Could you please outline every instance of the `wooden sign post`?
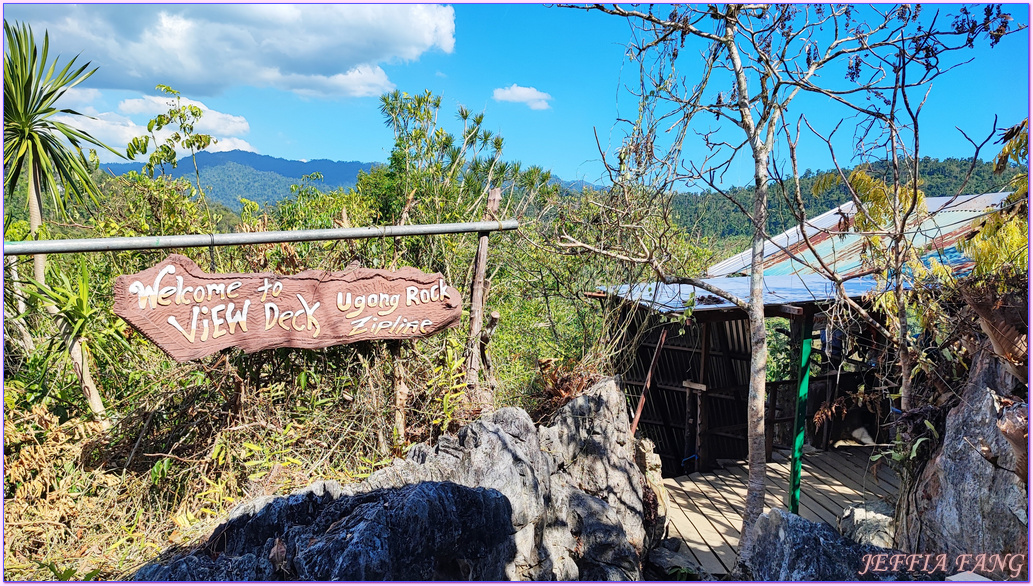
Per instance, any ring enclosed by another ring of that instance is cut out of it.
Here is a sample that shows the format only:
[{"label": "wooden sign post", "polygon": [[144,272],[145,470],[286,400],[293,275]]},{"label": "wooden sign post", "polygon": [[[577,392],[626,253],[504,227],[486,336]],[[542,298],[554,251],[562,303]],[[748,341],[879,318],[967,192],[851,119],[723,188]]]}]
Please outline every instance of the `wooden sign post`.
[{"label": "wooden sign post", "polygon": [[[489,232],[479,232],[477,253],[475,259],[474,274],[471,297],[470,324],[470,334],[466,349],[467,369],[467,399],[474,412],[484,414],[492,412],[494,401],[494,388],[485,389],[481,386],[478,374],[482,366],[479,348],[487,343],[482,343],[481,336],[483,321],[483,313]],[[490,189],[484,220],[487,221],[493,219],[498,210],[501,199],[501,188]]]},{"label": "wooden sign post", "polygon": [[225,348],[238,347],[247,352],[283,347],[315,349],[367,340],[395,340],[427,336],[459,324],[463,305],[459,291],[446,283],[440,274],[427,274],[410,267],[392,271],[360,268],[346,273],[308,270],[293,276],[281,276],[270,273],[250,274],[207,274],[188,258],[173,254],[157,265],[139,273],[116,278],[114,312],[179,362],[205,357]]}]

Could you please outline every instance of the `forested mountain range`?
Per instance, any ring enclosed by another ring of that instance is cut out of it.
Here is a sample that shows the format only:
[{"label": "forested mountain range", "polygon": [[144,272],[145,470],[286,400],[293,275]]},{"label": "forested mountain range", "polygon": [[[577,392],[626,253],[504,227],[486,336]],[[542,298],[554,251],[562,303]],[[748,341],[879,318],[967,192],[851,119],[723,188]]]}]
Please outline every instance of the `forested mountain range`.
[{"label": "forested mountain range", "polygon": [[[672,206],[677,222],[697,235],[717,240],[750,235],[752,231],[740,208],[729,197],[746,209],[751,209],[752,186],[731,188],[724,195],[711,191],[699,193],[679,193],[674,196]],[[1011,190],[1004,187],[1019,169],[1015,168],[999,175],[993,174],[994,166],[993,162],[978,162],[966,183],[965,178],[971,164],[971,159],[950,158],[943,160],[927,157],[920,161],[920,188],[927,197],[941,197],[962,194],[990,193]],[[814,195],[812,189],[817,179],[827,172],[808,170],[801,174],[800,185],[807,217],[814,217],[850,200],[850,194],[841,183],[824,194]],[[776,182],[771,189],[767,227],[770,234],[779,234],[797,223],[792,213],[795,189],[789,181],[783,186]],[[869,174],[874,177],[889,178],[887,164],[870,165]]]},{"label": "forested mountain range", "polygon": [[[196,159],[201,184],[211,199],[235,211],[239,211],[241,206],[239,199],[244,197],[262,204],[273,203],[289,196],[291,185],[300,183],[303,176],[317,172],[323,174],[323,187],[329,189],[354,186],[359,171],[368,171],[375,163],[352,161],[341,162],[323,159],[304,161],[288,160],[240,150],[223,152],[211,152],[203,151],[197,154]],[[143,162],[102,164],[101,169],[118,176],[131,171],[141,171]],[[195,171],[193,164],[187,156],[178,162],[176,169],[165,169],[172,177],[186,177],[193,180]]]},{"label": "forested mountain range", "polygon": [[[316,185],[322,189],[346,188],[355,186],[359,171],[367,172],[378,163],[370,162],[348,161],[343,162],[324,159],[305,161],[289,160],[238,150],[222,152],[211,152],[203,151],[197,154],[196,161],[201,184],[210,199],[225,206],[236,213],[241,209],[240,198],[243,197],[263,205],[276,203],[290,195],[290,186],[300,184],[303,176],[318,172],[323,176],[322,183]],[[141,171],[144,162],[102,163],[101,170],[120,176],[130,171]],[[187,156],[179,160],[175,169],[166,168],[166,173],[174,177],[185,177],[193,182],[195,173],[193,162]],[[579,191],[585,188],[599,188],[583,181],[566,181],[554,177],[552,181],[569,190]]]},{"label": "forested mountain range", "polygon": [[[353,161],[343,162],[326,160],[294,161],[239,150],[213,153],[201,152],[196,157],[202,185],[211,199],[239,213],[241,196],[263,204],[272,204],[289,196],[291,185],[300,183],[303,176],[316,172],[323,174],[321,189],[354,187],[359,171],[368,171],[377,163]],[[747,209],[752,195],[752,186],[730,188],[724,196],[713,191],[677,193],[673,199],[673,211],[677,222],[695,234],[715,241],[749,235],[749,226],[739,207],[725,195],[732,197]],[[967,183],[962,186],[970,165],[970,159],[949,158],[944,160],[926,157],[921,160],[921,188],[927,197],[955,195],[960,188],[965,194],[1000,191],[1013,173],[994,175],[992,162],[978,162]],[[809,217],[813,217],[849,200],[849,193],[841,184],[824,194],[812,195],[812,188],[817,178],[826,172],[807,169],[801,176],[801,190]],[[778,234],[796,223],[785,194],[794,192],[788,184],[783,188],[777,183],[771,191],[768,226],[770,234]],[[172,176],[193,179],[194,166],[188,157],[180,160],[176,169],[166,169]],[[142,168],[141,162],[102,165],[101,169],[117,175]],[[585,188],[605,189],[582,181],[565,181],[554,178],[566,191],[578,192]],[[887,174],[885,164],[871,166],[869,172],[878,178]]]}]

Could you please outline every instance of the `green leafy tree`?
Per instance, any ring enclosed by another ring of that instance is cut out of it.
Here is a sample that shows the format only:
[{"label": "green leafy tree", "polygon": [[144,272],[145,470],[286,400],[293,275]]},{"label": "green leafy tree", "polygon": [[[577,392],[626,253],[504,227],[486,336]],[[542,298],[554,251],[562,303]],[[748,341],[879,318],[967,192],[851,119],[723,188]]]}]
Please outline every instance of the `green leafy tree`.
[{"label": "green leafy tree", "polygon": [[[132,159],[138,154],[146,154],[153,142],[154,150],[150,155],[144,169],[148,176],[153,178],[156,166],[164,176],[166,164],[174,170],[177,166],[177,149],[184,149],[189,152],[194,163],[195,173],[199,184],[199,171],[194,157],[196,153],[219,141],[210,135],[197,133],[193,129],[203,116],[203,109],[193,104],[183,104],[183,98],[180,92],[168,86],[160,84],[155,88],[171,98],[168,112],[159,114],[147,123],[148,135],[132,139],[127,147],[127,156]],[[157,133],[172,125],[177,128],[163,140],[159,140]]]},{"label": "green leafy tree", "polygon": [[[1001,211],[989,215],[982,221],[973,237],[963,243],[963,249],[975,262],[973,273],[980,275],[992,274],[1008,269],[1021,268],[1028,255],[1029,236],[1028,223],[1028,169],[1017,174],[1008,183],[1013,192],[1005,201]],[[1024,165],[1028,160],[1028,118],[1003,132],[1000,140],[1004,145],[995,162],[995,173],[1001,174],[1009,169],[1009,163]]]},{"label": "green leafy tree", "polygon": [[[195,132],[195,126],[203,117],[203,110],[197,105],[183,102],[183,98],[180,92],[166,85],[160,84],[155,87],[170,98],[167,112],[159,114],[148,122],[147,128],[149,135],[133,138],[127,146],[126,152],[127,158],[134,159],[139,155],[147,154],[153,142],[154,149],[144,166],[143,170],[149,178],[154,179],[155,169],[159,170],[160,178],[167,177],[166,166],[172,169],[177,167],[177,148],[188,151],[194,167],[196,192],[189,193],[189,197],[197,196],[199,202],[203,205],[208,218],[208,231],[213,231],[218,219],[214,217],[201,184],[200,173],[196,159],[196,154],[219,141],[210,135]],[[176,129],[160,141],[158,133],[168,127]],[[215,247],[209,247],[213,271],[215,270],[216,258]]]}]

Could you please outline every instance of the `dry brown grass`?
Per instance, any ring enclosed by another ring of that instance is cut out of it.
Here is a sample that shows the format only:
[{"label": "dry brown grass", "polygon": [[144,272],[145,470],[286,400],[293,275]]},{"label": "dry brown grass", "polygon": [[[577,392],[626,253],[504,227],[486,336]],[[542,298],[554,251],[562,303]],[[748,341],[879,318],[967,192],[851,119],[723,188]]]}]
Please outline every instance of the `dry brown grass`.
[{"label": "dry brown grass", "polygon": [[[164,386],[141,400],[106,432],[96,423],[75,418],[62,422],[40,403],[26,411],[5,406],[4,438],[5,492],[5,580],[112,579],[124,577],[165,550],[201,539],[239,502],[264,495],[287,493],[322,478],[354,483],[405,450],[391,435],[390,362],[386,349],[369,345],[323,353],[274,351],[173,367],[163,374]],[[444,401],[461,360],[449,365],[446,341],[438,341],[440,347],[412,353],[405,366],[413,392],[407,409],[409,433],[406,444],[429,439],[459,423],[460,413],[443,414]]]},{"label": "dry brown grass", "polygon": [[5,580],[111,579],[133,563],[204,530],[201,526],[178,527],[175,520],[155,515],[147,503],[148,488],[142,478],[129,474],[122,475],[84,465],[84,453],[102,433],[100,424],[76,419],[61,423],[42,406],[35,406],[30,413],[19,417],[5,410],[4,433],[5,498],[4,511],[4,576]]}]

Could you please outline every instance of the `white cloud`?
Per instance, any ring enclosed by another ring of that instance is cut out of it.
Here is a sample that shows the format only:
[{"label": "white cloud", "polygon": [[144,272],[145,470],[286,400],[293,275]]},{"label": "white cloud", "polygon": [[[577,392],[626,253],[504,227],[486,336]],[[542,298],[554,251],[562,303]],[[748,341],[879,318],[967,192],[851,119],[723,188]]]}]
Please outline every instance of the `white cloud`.
[{"label": "white cloud", "polygon": [[[195,125],[195,131],[204,134],[239,136],[248,133],[250,129],[248,122],[244,117],[232,115],[212,110],[200,101],[183,98],[180,104],[197,106],[203,113],[201,120]],[[167,112],[175,100],[168,96],[158,96],[150,95],[140,98],[126,99],[119,103],[118,109],[120,113],[128,115],[139,114],[151,118],[160,113]]]},{"label": "white cloud", "polygon": [[[89,134],[101,142],[110,146],[117,151],[124,153],[126,146],[133,138],[146,134],[146,127],[138,125],[128,118],[114,113],[99,113],[91,112],[89,117],[82,116],[54,115],[54,120],[66,123]],[[119,160],[107,150],[97,149],[100,160],[104,162],[112,162]],[[83,147],[94,148],[91,144]]]},{"label": "white cloud", "polygon": [[222,152],[236,150],[248,151],[257,153],[256,149],[246,141],[242,139],[233,137],[218,139],[217,143],[210,146],[205,150],[212,152]]},{"label": "white cloud", "polygon": [[313,97],[331,97],[341,95],[348,95],[356,97],[378,96],[395,88],[381,68],[362,65],[342,74],[337,74],[330,76],[320,76],[293,74],[284,74],[277,70],[265,70],[261,77],[274,87],[292,87],[298,95]]},{"label": "white cloud", "polygon": [[372,96],[394,88],[381,65],[414,60],[430,50],[452,53],[455,43],[455,17],[452,7],[433,5],[203,5],[85,5],[4,5],[5,19],[29,22],[39,35],[45,28],[50,34],[52,53],[67,57],[81,53],[80,62],[90,61],[100,69],[87,83],[90,87],[151,91],[158,82],[169,85],[188,95],[211,96],[234,86],[266,86],[318,97]]},{"label": "white cloud", "polygon": [[533,110],[542,110],[551,108],[548,101],[552,99],[552,95],[540,91],[533,87],[525,87],[514,84],[507,88],[498,88],[493,91],[493,98],[497,101],[524,103]]},{"label": "white cloud", "polygon": [[58,102],[57,106],[61,108],[68,108],[77,109],[90,105],[98,99],[101,95],[99,90],[92,88],[73,87],[65,90]]},{"label": "white cloud", "polygon": [[[122,100],[119,104],[117,112],[100,112],[88,103],[77,109],[85,116],[55,115],[54,119],[71,125],[86,132],[108,146],[122,153],[133,138],[148,135],[146,123],[157,114],[168,111],[170,97],[146,95],[141,97]],[[212,110],[199,101],[184,99],[181,103],[195,105],[203,111],[202,119],[195,125],[195,132],[211,135],[219,141],[206,149],[213,152],[235,150],[258,151],[242,137],[250,132],[249,122],[243,117]],[[111,151],[97,149],[100,160],[105,163],[120,161]],[[169,127],[155,133],[159,142],[168,138],[176,129]],[[103,99],[102,91],[87,94],[97,102]]]}]

